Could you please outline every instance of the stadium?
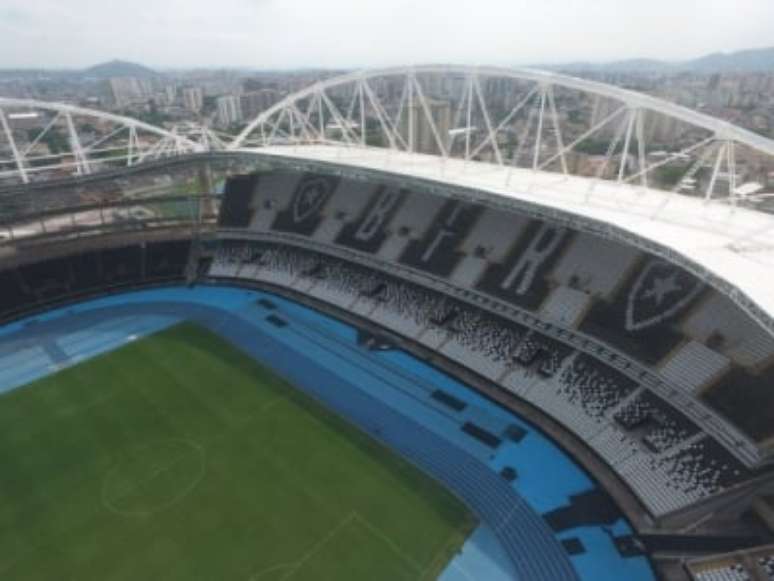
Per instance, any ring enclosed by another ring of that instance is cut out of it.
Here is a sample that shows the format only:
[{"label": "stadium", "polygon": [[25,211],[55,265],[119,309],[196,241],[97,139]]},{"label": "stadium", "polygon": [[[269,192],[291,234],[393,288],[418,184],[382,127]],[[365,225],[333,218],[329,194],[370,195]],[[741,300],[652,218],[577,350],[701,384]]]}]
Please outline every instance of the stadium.
[{"label": "stadium", "polygon": [[[10,579],[336,579],[734,581],[774,579],[774,293],[769,273],[774,264],[774,220],[764,178],[774,170],[774,142],[718,119],[628,90],[541,71],[434,65],[358,72],[317,82],[262,112],[233,141],[196,126],[162,129],[128,118],[56,103],[0,98],[0,434],[0,547],[0,575]],[[37,139],[57,127],[69,137],[62,154],[41,156],[19,145],[14,120],[32,111],[44,126]]]}]

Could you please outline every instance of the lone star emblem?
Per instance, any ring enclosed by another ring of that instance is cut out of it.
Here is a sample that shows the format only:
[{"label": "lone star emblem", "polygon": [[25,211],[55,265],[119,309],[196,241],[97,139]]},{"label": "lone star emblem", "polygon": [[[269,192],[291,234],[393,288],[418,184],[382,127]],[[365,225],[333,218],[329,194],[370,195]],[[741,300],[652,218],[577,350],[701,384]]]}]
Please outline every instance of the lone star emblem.
[{"label": "lone star emblem", "polygon": [[326,201],[332,190],[333,185],[330,180],[322,177],[316,177],[306,180],[301,183],[294,198],[293,207],[293,219],[294,223],[300,223],[315,215]]},{"label": "lone star emblem", "polygon": [[654,298],[657,306],[661,304],[667,295],[681,290],[681,286],[677,282],[677,273],[671,273],[670,275],[660,278],[655,278],[653,281],[652,287],[642,293],[643,298]]},{"label": "lone star emblem", "polygon": [[630,291],[628,298],[625,319],[625,327],[627,331],[640,331],[658,324],[675,315],[689,305],[702,289],[702,283],[690,274],[669,263],[659,260],[652,260],[643,269]]}]

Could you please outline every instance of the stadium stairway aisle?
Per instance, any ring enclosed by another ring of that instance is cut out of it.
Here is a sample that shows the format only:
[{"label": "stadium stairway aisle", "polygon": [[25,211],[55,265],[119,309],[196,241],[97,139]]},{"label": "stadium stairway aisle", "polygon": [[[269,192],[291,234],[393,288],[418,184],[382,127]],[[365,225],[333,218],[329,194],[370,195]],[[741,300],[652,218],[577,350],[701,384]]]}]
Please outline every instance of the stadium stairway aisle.
[{"label": "stadium stairway aisle", "polygon": [[[612,548],[612,543],[599,528],[581,527],[555,534],[539,514],[566,504],[570,496],[594,485],[576,465],[536,430],[434,368],[399,350],[371,351],[357,345],[357,329],[275,295],[233,288],[199,287],[194,289],[172,288],[135,292],[83,303],[0,328],[0,369],[17,369],[0,376],[0,392],[119,345],[140,335],[184,319],[196,321],[216,332],[424,469],[461,497],[480,518],[483,523],[444,574],[443,581],[455,581],[464,570],[478,578],[493,565],[475,551],[497,540],[512,562],[498,569],[504,576],[514,572],[521,581],[556,581],[576,579],[651,581],[653,576],[646,558],[623,559]],[[462,421],[473,421],[499,434],[516,423],[527,433],[519,443],[504,441],[495,451],[459,430]],[[457,414],[431,397],[433,391],[440,388],[465,402],[466,408]],[[570,538],[581,539],[586,549],[585,554],[569,556],[560,541]],[[505,465],[518,466],[519,479],[511,485],[497,473]],[[631,534],[624,520],[615,524],[615,534]],[[266,320],[269,314],[288,324],[278,326]],[[52,357],[60,358],[52,367]]]}]

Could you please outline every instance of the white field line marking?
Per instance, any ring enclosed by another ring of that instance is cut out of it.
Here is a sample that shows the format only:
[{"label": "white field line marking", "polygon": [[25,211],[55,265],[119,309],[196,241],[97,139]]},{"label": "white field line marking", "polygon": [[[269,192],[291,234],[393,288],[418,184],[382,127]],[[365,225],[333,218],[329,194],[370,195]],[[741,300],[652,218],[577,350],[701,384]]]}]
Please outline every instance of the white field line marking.
[{"label": "white field line marking", "polygon": [[[250,577],[250,581],[257,581],[262,577],[271,572],[282,569],[289,569],[278,581],[290,581],[306,562],[314,556],[342,530],[354,521],[358,521],[362,525],[372,534],[387,545],[391,551],[408,564],[415,573],[419,574],[419,580],[425,577],[428,568],[424,567],[402,549],[379,528],[357,512],[353,511],[335,527],[332,529],[296,562],[275,565],[254,574]],[[440,550],[442,551],[450,544],[446,541]],[[432,566],[436,560],[432,561],[428,567]]]},{"label": "white field line marking", "polygon": [[175,440],[179,441],[191,447],[197,455],[199,462],[199,469],[197,475],[188,485],[181,487],[173,498],[149,510],[122,510],[115,504],[125,499],[162,474],[170,470],[188,458],[190,454],[186,452],[179,454],[166,463],[156,467],[151,474],[135,482],[129,482],[126,490],[115,498],[111,499],[108,494],[108,484],[110,476],[122,467],[120,463],[112,468],[105,477],[102,487],[102,504],[110,511],[123,516],[150,516],[175,504],[185,496],[199,484],[206,474],[206,450],[194,441],[189,439]]},{"label": "white field line marking", "polygon": [[113,392],[102,395],[92,400],[92,401],[81,404],[77,404],[63,407],[55,411],[55,415],[66,416],[73,415],[103,404],[115,397],[118,393],[118,391],[113,391]]},{"label": "white field line marking", "polygon": [[261,405],[254,411],[243,417],[233,422],[220,433],[215,436],[214,439],[222,439],[232,435],[232,431],[243,428],[255,420],[259,418],[278,405],[285,401],[285,397],[279,396],[269,400]]},{"label": "white field line marking", "polygon": [[285,569],[291,569],[295,570],[297,567],[297,563],[281,563],[283,564],[274,565],[260,571],[259,571],[248,578],[248,581],[258,581],[263,577],[271,573]]},{"label": "white field line marking", "polygon": [[279,396],[272,399],[262,405],[259,409],[259,413],[264,413],[277,405],[285,401],[285,397]]},{"label": "white field line marking", "polygon": [[[439,561],[441,557],[448,547],[456,543],[456,534],[452,533],[442,544],[428,564],[423,570],[419,580],[421,580],[425,578],[431,570],[435,563]],[[449,562],[454,564],[455,554]],[[472,581],[476,581],[474,578]]]},{"label": "white field line marking", "polygon": [[342,530],[352,522],[357,517],[356,513],[352,512],[327,533],[296,562],[294,567],[281,577],[279,581],[286,581],[293,577],[304,564],[316,554]]},{"label": "white field line marking", "polygon": [[129,497],[141,488],[152,481],[159,476],[172,469],[189,457],[189,454],[183,453],[176,456],[171,460],[162,464],[157,467],[154,467],[153,471],[145,477],[134,482],[128,482],[129,486],[124,490],[122,494],[118,494],[114,500],[115,501],[123,500]]},{"label": "white field line marking", "polygon": [[357,512],[354,512],[354,517],[372,533],[389,546],[391,550],[413,568],[418,573],[422,573],[424,569],[423,566],[410,556],[393,541],[379,528]]}]

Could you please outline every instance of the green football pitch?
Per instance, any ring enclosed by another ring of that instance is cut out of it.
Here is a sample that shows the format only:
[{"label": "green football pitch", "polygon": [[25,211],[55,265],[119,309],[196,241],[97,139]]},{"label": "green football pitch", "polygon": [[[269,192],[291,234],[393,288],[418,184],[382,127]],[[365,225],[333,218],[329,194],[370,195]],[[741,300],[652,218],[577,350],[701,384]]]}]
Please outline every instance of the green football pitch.
[{"label": "green football pitch", "polygon": [[307,580],[434,580],[476,524],[462,503],[405,461],[359,432],[208,331],[185,323],[0,396],[0,579],[137,580],[141,579],[294,581]]}]

